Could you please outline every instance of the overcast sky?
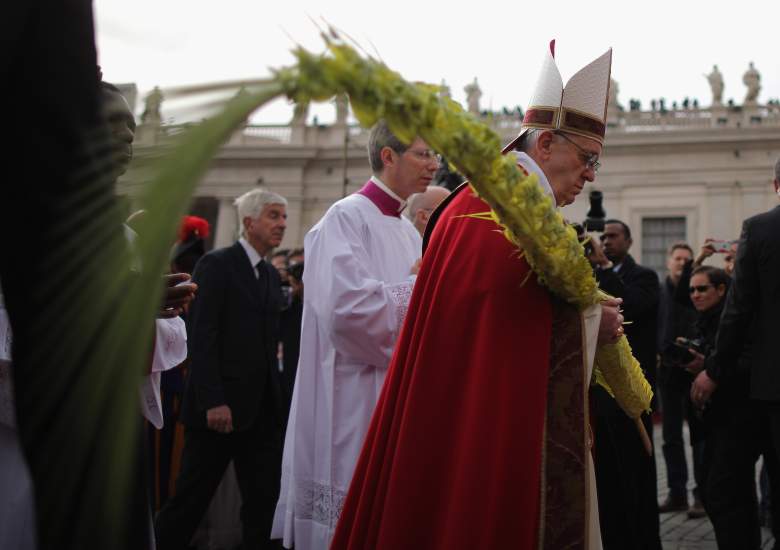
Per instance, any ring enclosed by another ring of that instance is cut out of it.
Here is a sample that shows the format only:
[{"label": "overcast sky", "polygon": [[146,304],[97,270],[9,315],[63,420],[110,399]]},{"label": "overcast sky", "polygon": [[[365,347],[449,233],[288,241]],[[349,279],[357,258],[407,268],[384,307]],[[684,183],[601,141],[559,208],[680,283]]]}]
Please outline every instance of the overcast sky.
[{"label": "overcast sky", "polygon": [[[452,89],[452,97],[465,104],[464,86],[477,77],[482,91],[481,107],[527,106],[546,45],[552,37],[557,39],[556,57],[564,80],[609,48],[613,48],[612,76],[619,84],[619,102],[626,107],[630,98],[639,98],[647,109],[652,98],[666,97],[667,106],[688,96],[707,106],[712,98],[704,75],[717,63],[725,79],[724,101],[733,98],[741,104],[746,92],[741,77],[752,60],[762,76],[761,102],[780,97],[780,2],[749,0],[730,2],[728,9],[709,2],[655,0],[644,2],[497,1],[463,2],[431,0],[354,1],[190,0],[94,0],[99,62],[107,81],[118,83],[135,82],[142,96],[155,85],[166,86],[268,76],[270,68],[292,63],[291,48],[296,42],[314,51],[322,51],[323,44],[311,19],[325,18],[372,51],[406,78],[439,84],[444,79]],[[280,102],[255,115],[254,122],[288,122],[292,108]],[[332,108],[319,108],[320,121],[330,120]]]}]

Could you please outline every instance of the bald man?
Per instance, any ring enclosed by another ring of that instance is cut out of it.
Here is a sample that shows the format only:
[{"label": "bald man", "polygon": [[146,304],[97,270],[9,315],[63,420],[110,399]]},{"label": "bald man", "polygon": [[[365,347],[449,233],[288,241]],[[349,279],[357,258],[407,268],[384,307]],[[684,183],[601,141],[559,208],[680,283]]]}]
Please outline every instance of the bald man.
[{"label": "bald man", "polygon": [[423,236],[429,219],[432,213],[435,209],[451,192],[446,188],[434,185],[430,185],[423,193],[416,193],[409,198],[407,214],[417,230]]}]

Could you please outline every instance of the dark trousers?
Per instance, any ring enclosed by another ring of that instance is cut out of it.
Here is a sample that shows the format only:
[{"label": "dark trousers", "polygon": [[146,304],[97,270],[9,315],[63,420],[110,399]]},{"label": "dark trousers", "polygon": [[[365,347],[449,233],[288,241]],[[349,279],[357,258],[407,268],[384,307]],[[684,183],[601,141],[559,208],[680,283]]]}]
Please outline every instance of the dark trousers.
[{"label": "dark trousers", "polygon": [[[745,398],[736,401],[713,403],[707,414],[709,434],[706,444],[704,466],[706,479],[703,501],[714,529],[719,550],[753,550],[761,547],[761,538],[756,491],[755,466],[758,457],[763,454],[772,489],[776,487],[778,479],[778,462],[771,444],[768,418],[762,406]],[[778,536],[777,521],[772,531]]]},{"label": "dark trousers", "polygon": [[[634,420],[627,416],[601,386],[591,389],[594,425],[594,459],[603,550],[661,550],[657,497],[655,459],[645,451]],[[652,442],[652,423],[648,415],[643,415],[643,422]]]},{"label": "dark trousers", "polygon": [[205,513],[231,459],[233,459],[242,500],[241,515],[243,531],[243,548],[253,550],[279,547],[270,541],[271,526],[280,488],[281,464],[281,420],[267,398],[253,426],[245,431],[222,434],[206,429],[186,429],[181,471],[176,483],[176,493],[160,511],[155,526],[159,550],[177,550],[187,548],[197,527]]},{"label": "dark trousers", "polygon": [[[672,496],[678,498],[687,497],[688,468],[686,460],[683,433],[684,420],[688,420],[693,460],[693,473],[697,488],[702,486],[703,482],[701,469],[704,452],[705,431],[701,419],[696,415],[690,399],[691,378],[684,373],[668,372],[659,376],[662,416],[663,454],[667,469],[667,483]],[[661,369],[673,369],[679,367],[665,366]]]}]

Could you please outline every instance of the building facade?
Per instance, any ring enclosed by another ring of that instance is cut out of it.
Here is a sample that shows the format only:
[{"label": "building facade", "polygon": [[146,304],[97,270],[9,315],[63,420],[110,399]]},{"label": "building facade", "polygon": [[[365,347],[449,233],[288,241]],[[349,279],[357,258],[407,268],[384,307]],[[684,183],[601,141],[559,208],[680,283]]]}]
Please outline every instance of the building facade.
[{"label": "building facade", "polygon": [[[619,107],[615,95],[610,102],[606,143],[597,180],[585,188],[602,191],[607,216],[625,221],[632,229],[634,241],[632,252],[637,260],[662,272],[666,247],[673,241],[685,240],[697,250],[705,238],[736,239],[743,219],[778,204],[771,185],[773,167],[780,155],[780,105],[773,101],[770,105],[748,104],[740,106],[715,104],[708,108],[690,107],[641,111],[635,104],[628,112]],[[214,228],[211,245],[221,247],[235,240],[238,222],[232,200],[260,184],[285,196],[289,200],[287,232],[282,247],[287,248],[302,246],[304,235],[336,200],[359,189],[370,175],[366,151],[368,131],[348,123],[346,103],[336,102],[336,122],[330,125],[306,124],[306,109],[298,109],[289,125],[267,126],[248,125],[232,136],[221,150],[198,187],[190,212],[207,218]],[[136,153],[141,156],[163,149],[180,127],[161,123],[159,114],[140,124],[136,140]],[[488,114],[477,114],[508,142],[519,132],[520,113]],[[132,202],[144,184],[132,170],[120,181],[119,192]],[[583,221],[589,205],[586,192],[562,211],[570,221]],[[156,96],[154,108],[159,109],[160,97]]]}]

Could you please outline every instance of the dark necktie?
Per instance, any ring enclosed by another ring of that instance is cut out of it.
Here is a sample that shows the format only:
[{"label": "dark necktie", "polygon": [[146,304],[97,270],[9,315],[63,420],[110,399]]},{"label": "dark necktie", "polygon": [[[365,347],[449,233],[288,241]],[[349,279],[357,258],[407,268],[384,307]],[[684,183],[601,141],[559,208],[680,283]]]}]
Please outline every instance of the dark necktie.
[{"label": "dark necktie", "polygon": [[265,269],[264,267],[265,261],[262,259],[255,264],[255,271],[258,281],[261,281],[263,278],[263,276]]}]

